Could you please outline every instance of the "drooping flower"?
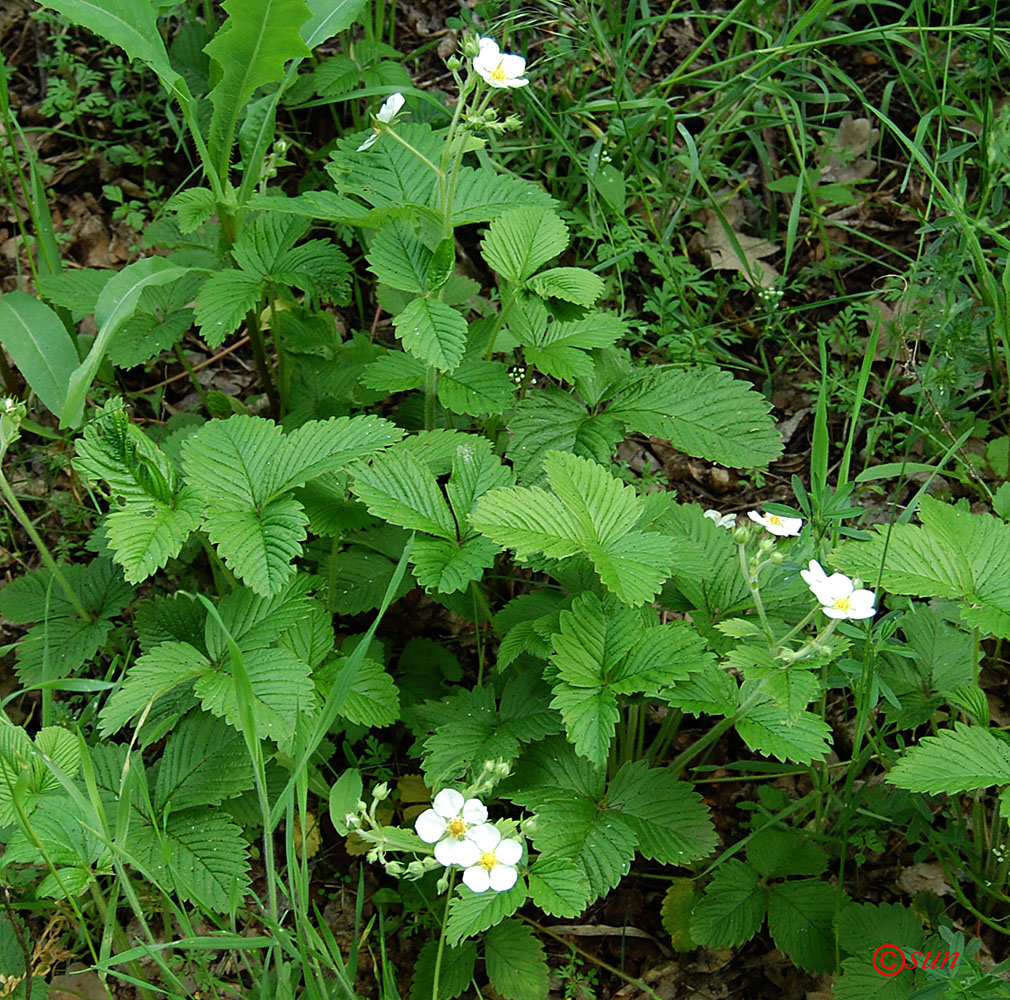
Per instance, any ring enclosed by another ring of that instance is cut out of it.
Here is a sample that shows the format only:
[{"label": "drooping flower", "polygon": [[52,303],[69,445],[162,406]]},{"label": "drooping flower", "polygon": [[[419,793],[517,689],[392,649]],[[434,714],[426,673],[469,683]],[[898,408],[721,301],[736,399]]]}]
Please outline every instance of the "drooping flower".
[{"label": "drooping flower", "polygon": [[415,821],[415,829],[419,837],[426,843],[435,844],[434,853],[436,859],[445,867],[455,864],[463,866],[476,864],[481,855],[481,850],[473,841],[473,834],[487,821],[487,809],[477,798],[465,799],[461,793],[453,789],[443,789],[434,798],[431,808],[420,814]]},{"label": "drooping flower", "polygon": [[852,580],[843,574],[836,572],[829,577],[817,561],[811,559],[808,569],[801,571],[801,575],[821,605],[823,612],[830,618],[859,620],[873,617],[876,613],[874,592],[866,589],[856,589]]},{"label": "drooping flower", "polygon": [[[395,92],[384,101],[376,116],[377,121],[384,124],[390,123],[404,105],[405,99],[402,93]],[[381,130],[376,126],[373,132],[357,149],[362,151],[371,147],[377,140]]]},{"label": "drooping flower", "polygon": [[522,857],[522,846],[517,840],[505,839],[493,824],[483,824],[470,833],[472,843],[478,848],[479,856],[463,871],[462,879],[465,885],[476,893],[483,893],[489,888],[502,892],[512,888],[517,879],[516,865]]},{"label": "drooping flower", "polygon": [[721,527],[729,529],[733,528],[736,522],[737,514],[733,513],[722,515],[715,509],[709,509],[704,512],[704,517],[711,520]]},{"label": "drooping flower", "polygon": [[508,53],[502,53],[498,45],[491,37],[481,37],[478,42],[480,51],[473,61],[473,66],[477,73],[490,85],[497,88],[516,88],[527,85],[529,81],[523,75],[527,64],[523,57]]},{"label": "drooping flower", "polygon": [[748,511],[749,519],[761,525],[772,534],[779,536],[799,536],[803,523],[802,519],[767,513],[759,513],[755,511]]}]

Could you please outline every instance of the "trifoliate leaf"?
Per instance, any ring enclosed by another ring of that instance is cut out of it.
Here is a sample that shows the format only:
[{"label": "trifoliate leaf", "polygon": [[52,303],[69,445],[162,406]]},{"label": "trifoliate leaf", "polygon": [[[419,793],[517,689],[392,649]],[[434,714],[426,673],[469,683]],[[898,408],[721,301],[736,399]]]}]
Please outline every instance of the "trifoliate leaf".
[{"label": "trifoliate leaf", "polygon": [[468,327],[466,321],[459,312],[438,299],[426,297],[421,297],[412,300],[393,320],[393,326],[405,349],[425,363],[447,373],[455,370],[462,359],[465,350]]},{"label": "trifoliate leaf", "polygon": [[518,284],[524,282],[549,260],[563,252],[569,241],[567,226],[554,211],[520,206],[504,213],[491,224],[481,244],[482,253],[486,262],[511,283]]},{"label": "trifoliate leaf", "polygon": [[411,557],[417,582],[430,592],[450,594],[465,590],[470,583],[481,579],[485,570],[491,567],[501,548],[491,540],[480,536],[471,538],[462,543],[439,538],[420,536],[415,538],[411,551]]},{"label": "trifoliate leaf", "polygon": [[504,892],[487,891],[478,894],[461,884],[457,886],[456,893],[449,905],[449,916],[445,926],[445,940],[448,945],[456,947],[461,941],[498,924],[513,913],[526,901],[527,893],[524,879],[520,877],[512,888]]},{"label": "trifoliate leaf", "polygon": [[769,413],[770,405],[763,397],[721,368],[701,366],[687,369],[649,370],[618,394],[607,409],[607,415],[623,422],[628,430],[667,439],[675,447],[689,455],[733,467],[765,466],[782,453],[781,438]]},{"label": "trifoliate leaf", "polygon": [[215,202],[213,194],[209,189],[197,187],[183,190],[172,197],[166,207],[176,213],[176,219],[180,232],[186,234],[194,231],[210,218],[215,209]]},{"label": "trifoliate leaf", "polygon": [[826,869],[829,859],[827,853],[817,844],[798,833],[783,827],[773,826],[762,830],[752,836],[747,843],[747,861],[762,877],[769,878],[791,875],[819,875]]},{"label": "trifoliate leaf", "polygon": [[386,392],[398,392],[411,390],[423,386],[425,381],[425,365],[412,355],[398,350],[392,350],[365,366],[361,378],[361,383],[368,388]]},{"label": "trifoliate leaf", "polygon": [[900,788],[932,794],[942,793],[955,794],[1010,783],[1010,746],[986,728],[955,722],[954,729],[941,730],[938,735],[924,737],[917,746],[911,747],[886,776],[888,783]]},{"label": "trifoliate leaf", "polygon": [[[340,715],[350,722],[365,726],[381,728],[392,724],[400,719],[399,692],[391,676],[381,664],[366,657],[359,664],[352,686],[340,708]],[[347,657],[337,657],[331,665],[324,666],[316,675],[316,680],[323,690],[328,690],[346,664]]]},{"label": "trifoliate leaf", "polygon": [[489,221],[520,205],[534,206],[548,210],[554,203],[553,199],[537,185],[511,174],[498,174],[483,168],[462,167],[457,176],[456,189],[453,201],[453,227]]},{"label": "trifoliate leaf", "polygon": [[[331,600],[333,609],[337,614],[352,615],[379,608],[397,564],[381,553],[357,546],[352,546],[336,554],[336,576]],[[393,598],[398,599],[414,584],[406,574]]]},{"label": "trifoliate leaf", "polygon": [[768,920],[769,930],[776,945],[799,967],[811,973],[823,973],[833,970],[835,962],[835,948],[833,924],[838,902],[838,888],[816,878],[775,884],[768,891]]},{"label": "trifoliate leaf", "polygon": [[690,934],[700,943],[715,948],[735,948],[746,942],[758,932],[764,920],[766,904],[757,873],[746,864],[736,859],[728,859],[717,868],[703,898],[696,906],[691,921]]},{"label": "trifoliate leaf", "polygon": [[543,947],[529,926],[516,919],[508,919],[489,929],[484,939],[485,960],[489,980],[492,987],[508,1000],[542,1000],[547,997],[549,986],[549,971],[544,955]]},{"label": "trifoliate leaf", "polygon": [[471,518],[472,526],[498,543],[514,549],[520,558],[539,551],[549,558],[561,559],[584,552],[591,559],[604,584],[625,602],[637,606],[654,597],[673,564],[673,544],[662,535],[632,530],[645,509],[632,487],[621,484],[601,466],[569,454],[550,451],[545,460],[545,469],[555,496],[537,488],[499,488],[481,498]]}]

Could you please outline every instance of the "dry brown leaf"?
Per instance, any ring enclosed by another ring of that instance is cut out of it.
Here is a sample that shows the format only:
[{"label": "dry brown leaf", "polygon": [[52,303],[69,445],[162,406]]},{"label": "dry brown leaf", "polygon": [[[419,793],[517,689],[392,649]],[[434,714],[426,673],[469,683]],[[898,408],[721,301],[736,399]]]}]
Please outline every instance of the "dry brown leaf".
[{"label": "dry brown leaf", "polygon": [[770,287],[779,276],[779,272],[762,259],[778,252],[780,247],[767,240],[742,233],[739,228],[742,221],[742,213],[739,198],[735,196],[721,206],[723,214],[709,209],[702,209],[698,216],[705,228],[704,234],[698,234],[692,242],[693,248],[703,250],[708,256],[712,268],[738,271],[752,284],[758,287]]},{"label": "dry brown leaf", "polygon": [[825,143],[821,161],[820,177],[821,183],[850,183],[867,179],[873,174],[874,164],[866,155],[868,150],[877,140],[879,133],[868,118],[855,118],[847,114],[829,140],[827,133],[821,133]]},{"label": "dry brown leaf", "polygon": [[939,896],[949,895],[952,890],[941,865],[936,862],[923,862],[903,871],[898,880],[898,885],[909,894],[913,895],[921,891],[928,890]]}]

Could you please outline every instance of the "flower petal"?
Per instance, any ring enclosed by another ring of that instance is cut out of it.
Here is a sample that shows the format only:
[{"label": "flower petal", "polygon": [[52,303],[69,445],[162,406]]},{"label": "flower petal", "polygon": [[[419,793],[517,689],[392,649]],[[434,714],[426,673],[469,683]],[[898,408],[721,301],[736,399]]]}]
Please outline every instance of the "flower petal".
[{"label": "flower petal", "polygon": [[437,861],[445,867],[449,867],[454,863],[452,847],[458,843],[453,837],[448,837],[435,844],[434,855]]},{"label": "flower petal", "polygon": [[402,93],[395,92],[384,101],[377,115],[378,120],[386,123],[390,122],[403,106],[406,101]]},{"label": "flower petal", "polygon": [[510,839],[502,839],[495,850],[495,854],[499,863],[503,865],[514,865],[518,863],[522,856],[522,845],[518,841]]},{"label": "flower petal", "polygon": [[524,74],[526,66],[526,60],[521,56],[504,52],[501,57],[500,65],[502,70],[509,79],[516,79]]},{"label": "flower petal", "polygon": [[470,840],[474,842],[481,852],[495,852],[502,838],[500,833],[494,825],[486,823],[470,830],[467,835]]},{"label": "flower petal", "polygon": [[491,885],[491,880],[486,870],[481,865],[476,865],[466,869],[463,873],[462,878],[465,885],[475,893],[481,893],[486,891]]},{"label": "flower petal", "polygon": [[447,831],[445,819],[437,814],[434,809],[428,809],[420,814],[415,821],[415,830],[420,838],[426,843],[434,843],[444,836]]},{"label": "flower petal", "polygon": [[434,852],[437,860],[446,867],[455,864],[464,867],[476,864],[480,860],[481,852],[473,842],[467,839],[458,840],[450,836],[437,844]]},{"label": "flower petal", "polygon": [[378,138],[378,132],[373,132],[370,136],[363,141],[357,148],[357,151],[362,151],[367,149],[374,145]]},{"label": "flower petal", "polygon": [[447,788],[439,792],[434,799],[432,805],[435,812],[446,819],[454,818],[458,816],[464,805],[463,795],[455,789]]},{"label": "flower petal", "polygon": [[515,884],[517,880],[517,873],[515,868],[502,864],[498,864],[489,872],[489,879],[490,887],[498,892],[506,891],[512,888]]},{"label": "flower petal", "polygon": [[468,825],[477,826],[486,822],[488,814],[487,809],[477,798],[473,798],[466,800],[461,811],[461,815],[463,819]]}]

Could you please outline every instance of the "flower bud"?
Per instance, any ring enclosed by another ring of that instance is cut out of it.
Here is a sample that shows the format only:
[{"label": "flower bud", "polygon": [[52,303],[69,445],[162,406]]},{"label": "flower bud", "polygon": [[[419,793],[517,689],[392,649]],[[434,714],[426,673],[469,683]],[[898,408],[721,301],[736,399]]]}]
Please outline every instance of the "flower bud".
[{"label": "flower bud", "polygon": [[766,555],[772,551],[775,545],[774,540],[766,537],[761,540],[759,544],[759,551],[762,555]]},{"label": "flower bud", "polygon": [[384,866],[387,874],[398,878],[404,875],[406,868],[402,863],[395,861],[387,861]]},{"label": "flower bud", "polygon": [[774,551],[770,554],[769,558],[772,563],[776,565],[781,565],[785,560],[785,554],[780,551]]},{"label": "flower bud", "polygon": [[386,782],[382,782],[375,787],[372,793],[373,798],[376,802],[380,802],[384,800],[389,796],[390,792],[388,784]]},{"label": "flower bud", "polygon": [[463,65],[462,60],[455,54],[446,59],[446,65],[450,72],[458,72]]}]

